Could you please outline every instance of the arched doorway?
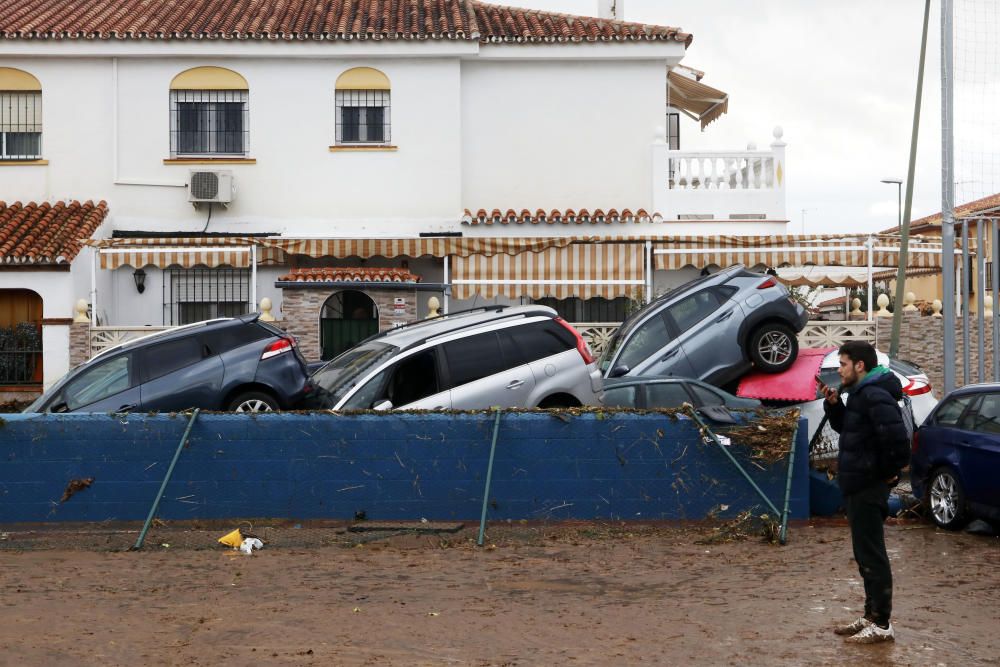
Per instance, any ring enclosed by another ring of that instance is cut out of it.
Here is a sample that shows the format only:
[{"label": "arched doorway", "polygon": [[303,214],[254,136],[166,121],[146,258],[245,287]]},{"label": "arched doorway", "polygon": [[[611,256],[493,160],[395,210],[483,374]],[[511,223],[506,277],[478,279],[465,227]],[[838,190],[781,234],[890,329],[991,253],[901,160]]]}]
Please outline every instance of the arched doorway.
[{"label": "arched doorway", "polygon": [[41,297],[32,290],[22,289],[0,289],[0,385],[33,385],[42,383],[43,375],[42,352],[42,330],[43,302]]},{"label": "arched doorway", "polygon": [[345,290],[334,294],[325,301],[320,314],[320,337],[323,360],[331,359],[379,330],[378,310],[374,301],[366,293],[355,290]]}]

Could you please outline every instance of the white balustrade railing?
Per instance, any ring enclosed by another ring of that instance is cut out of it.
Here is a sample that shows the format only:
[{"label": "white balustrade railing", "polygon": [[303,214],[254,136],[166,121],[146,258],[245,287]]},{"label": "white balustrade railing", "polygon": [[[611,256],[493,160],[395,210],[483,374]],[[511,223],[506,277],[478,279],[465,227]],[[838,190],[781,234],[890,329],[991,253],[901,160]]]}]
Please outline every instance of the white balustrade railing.
[{"label": "white balustrade railing", "polygon": [[164,331],[171,327],[131,326],[99,326],[90,328],[90,349],[91,357],[106,349],[143,336]]},{"label": "white balustrade railing", "polygon": [[774,189],[778,187],[777,157],[771,152],[727,152],[705,151],[698,152],[678,151],[668,151],[669,163],[668,188],[674,190],[751,190]]},{"label": "white balustrade railing", "polygon": [[847,341],[860,340],[875,345],[876,341],[876,323],[867,321],[812,321],[807,323],[805,328],[798,335],[798,340],[801,348],[827,348],[838,347]]}]

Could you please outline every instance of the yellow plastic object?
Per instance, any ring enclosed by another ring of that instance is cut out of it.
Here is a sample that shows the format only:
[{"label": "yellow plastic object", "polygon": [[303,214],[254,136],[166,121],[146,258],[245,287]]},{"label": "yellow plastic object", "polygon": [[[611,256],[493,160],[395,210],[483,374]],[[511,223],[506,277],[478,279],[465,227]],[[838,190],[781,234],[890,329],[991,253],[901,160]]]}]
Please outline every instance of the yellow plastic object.
[{"label": "yellow plastic object", "polygon": [[218,542],[224,545],[234,548],[239,548],[243,540],[243,537],[239,528],[218,539]]}]

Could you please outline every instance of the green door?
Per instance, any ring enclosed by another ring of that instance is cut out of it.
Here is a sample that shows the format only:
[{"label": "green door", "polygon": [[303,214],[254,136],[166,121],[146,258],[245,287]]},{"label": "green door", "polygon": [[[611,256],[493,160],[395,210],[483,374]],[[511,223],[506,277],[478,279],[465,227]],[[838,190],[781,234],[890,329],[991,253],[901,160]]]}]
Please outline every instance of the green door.
[{"label": "green door", "polygon": [[320,321],[321,335],[322,359],[327,360],[331,359],[355,345],[362,340],[378,332],[378,320],[372,319],[331,319],[325,318]]}]

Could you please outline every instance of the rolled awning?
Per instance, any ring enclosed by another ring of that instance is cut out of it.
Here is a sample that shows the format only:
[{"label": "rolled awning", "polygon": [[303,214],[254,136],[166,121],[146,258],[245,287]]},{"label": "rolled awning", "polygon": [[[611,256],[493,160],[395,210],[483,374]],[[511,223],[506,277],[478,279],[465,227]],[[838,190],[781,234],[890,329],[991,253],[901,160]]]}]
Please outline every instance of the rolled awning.
[{"label": "rolled awning", "polygon": [[674,71],[670,71],[667,76],[668,86],[668,104],[700,122],[702,129],[728,111],[728,94]]},{"label": "rolled awning", "polygon": [[540,252],[524,252],[517,254],[474,255],[454,258],[452,266],[452,297],[459,299],[467,299],[477,295],[487,298],[498,296],[539,298],[552,297],[560,299],[572,297],[583,299],[602,297],[610,299],[622,296],[638,296],[644,287],[644,247],[639,244],[575,244],[565,247],[547,249]]},{"label": "rolled awning", "polygon": [[274,248],[289,254],[298,254],[316,258],[321,257],[345,258],[350,257],[370,258],[375,257],[393,258],[398,256],[417,257],[428,255],[435,257],[503,254],[515,254],[527,251],[535,252],[548,248],[566,246],[585,237],[567,237],[558,238],[495,238],[439,237],[396,239],[359,238],[351,239],[339,238],[316,239],[270,238],[257,240],[266,248]]},{"label": "rolled awning", "polygon": [[[869,237],[873,240],[871,251],[873,268],[890,268],[898,265],[899,239],[895,237],[779,235],[775,236],[678,236],[657,244],[654,252],[656,269],[673,270],[687,267],[704,268],[710,266],[728,267],[734,264],[743,264],[749,267],[761,265],[771,267],[801,267],[809,265],[859,267],[868,265]],[[941,266],[942,243],[910,240],[908,268],[936,268]]]}]

